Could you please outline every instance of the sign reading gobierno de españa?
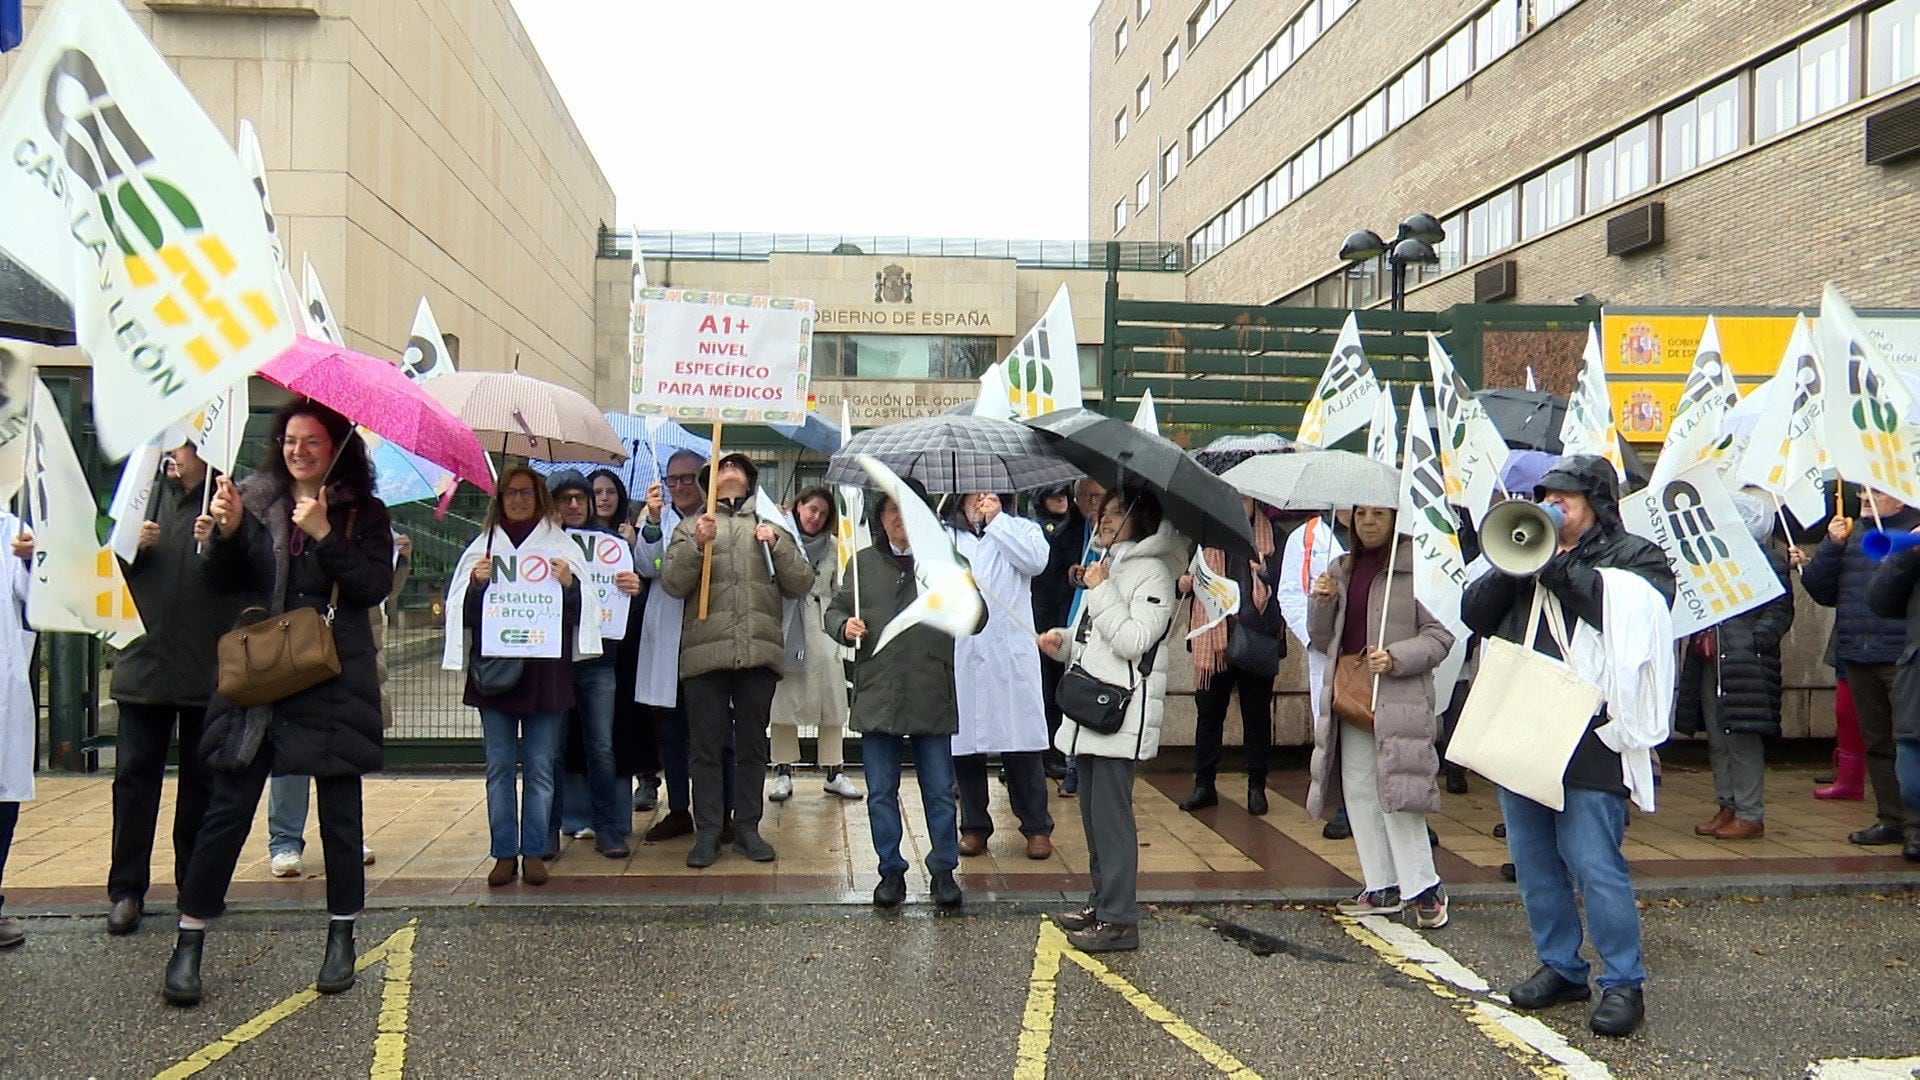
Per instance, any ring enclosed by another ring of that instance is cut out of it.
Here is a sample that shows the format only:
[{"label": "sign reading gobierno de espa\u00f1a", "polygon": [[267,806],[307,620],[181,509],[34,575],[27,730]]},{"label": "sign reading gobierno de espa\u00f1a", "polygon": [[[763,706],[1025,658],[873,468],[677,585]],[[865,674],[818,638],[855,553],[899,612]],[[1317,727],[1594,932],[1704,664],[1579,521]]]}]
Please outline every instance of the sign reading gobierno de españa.
[{"label": "sign reading gobierno de espa\u00f1a", "polygon": [[779,298],[674,289],[636,289],[631,321],[629,411],[637,415],[658,415],[680,420],[798,424],[805,421],[811,364],[811,335],[815,319],[814,301],[804,298]]}]

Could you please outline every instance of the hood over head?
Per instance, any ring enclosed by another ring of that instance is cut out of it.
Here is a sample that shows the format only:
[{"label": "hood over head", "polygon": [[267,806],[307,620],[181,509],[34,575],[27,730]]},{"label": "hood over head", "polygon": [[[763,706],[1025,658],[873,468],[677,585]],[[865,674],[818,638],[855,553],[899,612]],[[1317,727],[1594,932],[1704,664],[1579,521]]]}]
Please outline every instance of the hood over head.
[{"label": "hood over head", "polygon": [[1585,496],[1593,508],[1600,527],[1607,533],[1618,533],[1624,528],[1619,511],[1620,496],[1617,475],[1612,464],[1598,455],[1583,454],[1562,457],[1541,479],[1535,490],[1536,500],[1550,491],[1574,492]]}]

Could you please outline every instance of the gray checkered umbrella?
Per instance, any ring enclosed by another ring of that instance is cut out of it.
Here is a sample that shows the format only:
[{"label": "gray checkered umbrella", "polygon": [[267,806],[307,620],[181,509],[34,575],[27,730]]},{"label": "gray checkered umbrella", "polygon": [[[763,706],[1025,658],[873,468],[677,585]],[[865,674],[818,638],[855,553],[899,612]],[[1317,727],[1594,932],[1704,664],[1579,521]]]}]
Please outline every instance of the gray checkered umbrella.
[{"label": "gray checkered umbrella", "polygon": [[865,453],[881,461],[901,477],[918,480],[930,493],[1015,492],[1068,483],[1083,475],[1033,430],[1014,422],[970,415],[937,415],[858,432],[831,458],[826,478],[829,483],[864,486],[870,483],[854,456]]}]

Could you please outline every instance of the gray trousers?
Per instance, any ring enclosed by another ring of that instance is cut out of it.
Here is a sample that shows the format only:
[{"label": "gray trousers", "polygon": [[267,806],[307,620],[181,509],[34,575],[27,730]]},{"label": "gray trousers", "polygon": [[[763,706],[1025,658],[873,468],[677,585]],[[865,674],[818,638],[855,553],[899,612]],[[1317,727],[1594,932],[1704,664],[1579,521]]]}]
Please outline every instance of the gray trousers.
[{"label": "gray trousers", "polygon": [[1765,766],[1763,737],[1757,734],[1724,732],[1721,721],[1716,673],[1712,664],[1702,664],[1698,668],[1703,725],[1707,736],[1717,802],[1719,806],[1732,809],[1738,818],[1752,822],[1764,821],[1763,796]]},{"label": "gray trousers", "polygon": [[1137,827],[1132,801],[1135,761],[1082,754],[1075,758],[1078,774],[1078,801],[1087,843],[1092,889],[1088,899],[1098,921],[1120,926],[1137,926],[1138,914],[1136,903],[1138,859]]},{"label": "gray trousers", "polygon": [[1920,819],[1916,819],[1902,801],[1896,766],[1896,742],[1894,737],[1893,684],[1897,669],[1895,665],[1868,665],[1847,663],[1844,671],[1852,694],[1861,737],[1866,748],[1868,778],[1875,802],[1878,822],[1903,830],[1909,838],[1920,834]]}]

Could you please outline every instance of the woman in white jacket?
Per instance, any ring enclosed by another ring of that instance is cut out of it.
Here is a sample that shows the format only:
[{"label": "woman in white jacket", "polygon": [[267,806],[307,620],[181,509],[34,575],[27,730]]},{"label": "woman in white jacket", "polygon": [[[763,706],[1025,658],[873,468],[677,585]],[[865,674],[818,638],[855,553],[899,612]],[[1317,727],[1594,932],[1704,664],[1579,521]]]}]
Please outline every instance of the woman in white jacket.
[{"label": "woman in white jacket", "polygon": [[1160,505],[1150,492],[1108,491],[1098,515],[1098,543],[1106,549],[1105,559],[1086,569],[1086,598],[1078,626],[1050,630],[1040,637],[1041,648],[1061,663],[1079,667],[1096,680],[1134,689],[1119,730],[1107,735],[1082,727],[1071,714],[1064,715],[1055,739],[1056,749],[1075,758],[1079,769],[1079,803],[1088,846],[1092,888],[1086,908],[1053,917],[1073,945],[1085,952],[1137,950],[1137,827],[1131,799],[1135,763],[1155,757],[1159,746],[1165,687],[1165,643],[1173,615],[1178,575],[1187,563],[1188,542],[1164,522]]},{"label": "woman in white jacket", "polygon": [[[5,864],[20,813],[21,803],[34,797],[35,717],[28,674],[35,634],[25,621],[30,564],[34,550],[34,539],[18,517],[0,508],[0,585],[0,876],[4,876]],[[16,920],[0,915],[0,949],[21,945],[26,938]]]}]

